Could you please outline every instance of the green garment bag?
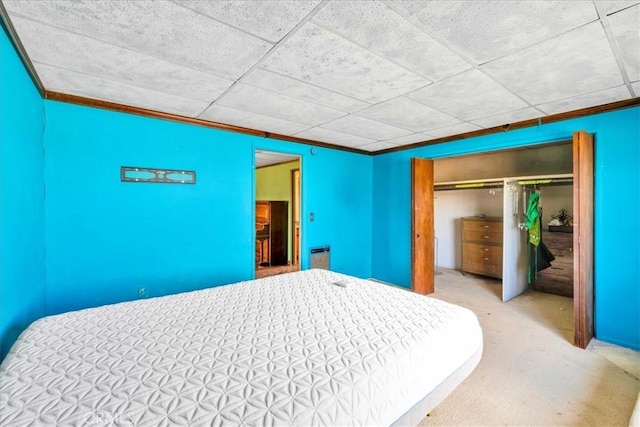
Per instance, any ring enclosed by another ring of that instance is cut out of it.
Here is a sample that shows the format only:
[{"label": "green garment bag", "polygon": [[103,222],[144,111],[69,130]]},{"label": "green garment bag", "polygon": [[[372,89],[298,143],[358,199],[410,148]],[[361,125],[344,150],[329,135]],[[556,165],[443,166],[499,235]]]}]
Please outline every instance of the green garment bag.
[{"label": "green garment bag", "polygon": [[[534,266],[533,271],[537,276],[537,247],[541,241],[540,210],[539,204],[540,194],[535,192],[530,196],[524,225],[529,234],[529,243],[533,246]],[[532,264],[529,259],[528,266],[528,283],[531,284],[533,280],[532,275]],[[528,250],[529,257],[532,251]]]},{"label": "green garment bag", "polygon": [[537,247],[539,244],[541,236],[540,223],[539,218],[540,214],[539,201],[540,197],[539,193],[533,192],[530,197],[526,214],[526,220],[524,225],[529,232],[529,242],[533,245]]}]

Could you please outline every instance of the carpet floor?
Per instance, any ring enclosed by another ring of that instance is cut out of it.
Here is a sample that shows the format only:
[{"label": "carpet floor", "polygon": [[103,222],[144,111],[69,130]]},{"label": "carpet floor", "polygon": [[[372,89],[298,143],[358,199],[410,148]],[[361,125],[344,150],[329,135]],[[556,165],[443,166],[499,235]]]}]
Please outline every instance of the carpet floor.
[{"label": "carpet floor", "polygon": [[640,353],[610,345],[605,349],[583,350],[573,346],[573,299],[537,292],[527,292],[505,303],[501,302],[501,281],[470,275],[464,276],[458,271],[439,268],[436,277],[436,291],[433,297],[469,308],[478,316],[484,335],[484,350],[482,359],[475,371],[427,417],[421,421],[420,426],[444,425],[485,426],[501,425],[518,426],[627,426],[640,390],[640,381],[634,372],[640,364]]}]

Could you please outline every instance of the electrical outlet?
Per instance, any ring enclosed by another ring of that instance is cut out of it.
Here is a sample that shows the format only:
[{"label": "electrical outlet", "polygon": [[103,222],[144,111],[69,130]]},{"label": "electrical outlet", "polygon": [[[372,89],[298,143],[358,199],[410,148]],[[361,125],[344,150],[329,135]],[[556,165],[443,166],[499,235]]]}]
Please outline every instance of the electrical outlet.
[{"label": "electrical outlet", "polygon": [[138,290],[138,298],[144,298],[146,295],[146,291],[145,287],[139,287]]}]

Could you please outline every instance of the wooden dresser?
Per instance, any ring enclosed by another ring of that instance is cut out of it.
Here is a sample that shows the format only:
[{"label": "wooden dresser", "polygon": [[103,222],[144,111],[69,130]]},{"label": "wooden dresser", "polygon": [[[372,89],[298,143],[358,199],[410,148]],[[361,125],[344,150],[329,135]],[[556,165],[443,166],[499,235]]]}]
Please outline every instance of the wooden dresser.
[{"label": "wooden dresser", "polygon": [[537,277],[533,283],[533,289],[537,291],[555,294],[569,297],[573,297],[573,233],[551,232],[542,231],[542,242],[556,258],[551,263],[551,267],[538,272]]},{"label": "wooden dresser", "polygon": [[256,265],[265,266],[276,266],[288,264],[288,201],[256,201]]},{"label": "wooden dresser", "polygon": [[462,217],[462,271],[477,274],[498,278],[502,278],[503,243],[503,223],[501,217]]}]

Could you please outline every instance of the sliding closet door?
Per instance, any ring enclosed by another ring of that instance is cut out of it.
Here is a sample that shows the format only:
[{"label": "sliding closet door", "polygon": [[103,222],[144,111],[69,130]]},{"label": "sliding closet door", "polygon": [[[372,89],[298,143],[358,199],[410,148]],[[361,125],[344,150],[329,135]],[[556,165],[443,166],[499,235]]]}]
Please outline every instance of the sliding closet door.
[{"label": "sliding closet door", "polygon": [[412,233],[411,244],[412,254],[412,290],[417,293],[424,294],[434,293],[435,269],[435,258],[434,250],[435,242],[434,219],[434,164],[433,160],[413,158],[411,162],[411,168],[412,180],[411,184],[412,204]]},{"label": "sliding closet door", "polygon": [[594,265],[593,254],[594,249],[593,240],[594,223],[593,219],[594,183],[594,143],[593,136],[585,131],[574,132],[573,139],[573,165],[574,185],[573,189],[574,225],[573,244],[574,258],[574,345],[585,349],[593,335],[593,305],[594,301],[593,280],[593,269]]}]

